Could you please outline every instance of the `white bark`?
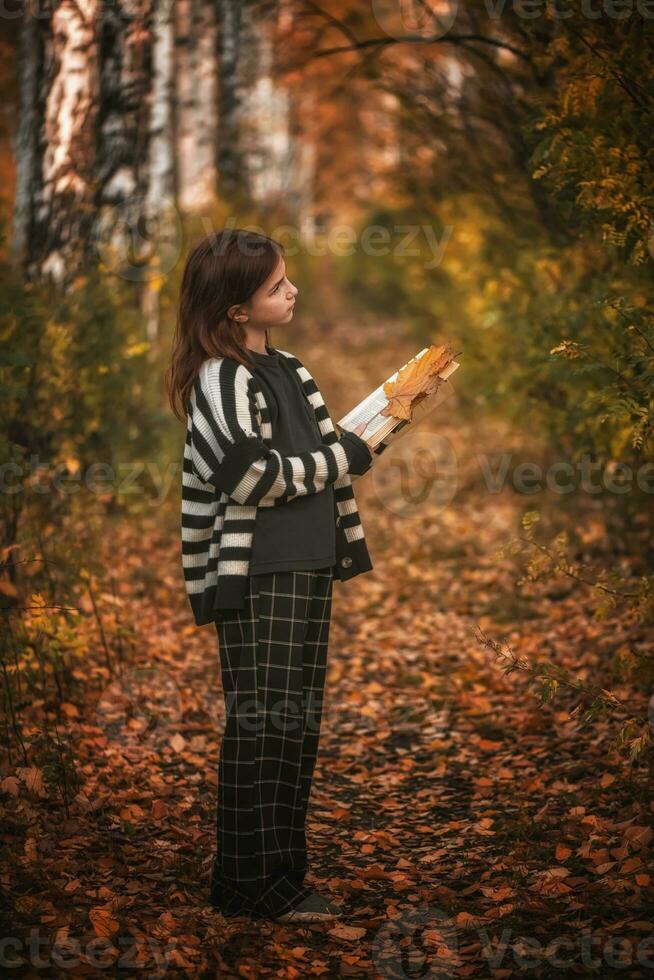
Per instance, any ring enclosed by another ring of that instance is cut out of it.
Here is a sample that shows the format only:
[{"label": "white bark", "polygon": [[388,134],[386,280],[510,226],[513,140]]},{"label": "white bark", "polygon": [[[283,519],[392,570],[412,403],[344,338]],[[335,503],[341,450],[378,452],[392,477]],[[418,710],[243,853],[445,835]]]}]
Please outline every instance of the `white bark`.
[{"label": "white bark", "polygon": [[149,147],[151,88],[152,0],[102,0],[100,25],[101,47],[100,125],[97,176],[99,208],[95,228],[95,239],[99,255],[106,267],[123,278],[138,282],[147,277],[147,263],[153,247],[148,226],[144,219],[149,178]]},{"label": "white bark", "polygon": [[272,51],[273,39],[267,31],[267,25],[258,25],[261,32],[251,39],[252,45],[256,47],[256,57],[253,61],[253,77],[243,101],[243,114],[245,122],[244,147],[251,194],[257,202],[270,202],[288,192],[293,156],[293,147],[289,130],[289,94],[273,80],[272,73]]},{"label": "white bark", "polygon": [[302,229],[312,225],[313,195],[313,181],[315,162],[315,147],[298,133],[294,117],[294,107],[290,93],[275,77],[275,47],[280,26],[287,30],[288,10],[282,6],[273,6],[253,23],[254,30],[249,38],[251,78],[243,103],[244,129],[244,149],[250,192],[254,200],[262,204],[283,204]]},{"label": "white bark", "polygon": [[62,0],[52,11],[51,28],[44,51],[44,64],[51,72],[43,75],[44,107],[41,138],[44,146],[40,186],[35,199],[35,236],[33,246],[41,239],[37,260],[41,273],[59,284],[64,282],[70,272],[76,270],[88,236],[93,214],[93,170],[95,162],[94,129],[98,98],[98,48],[95,27],[99,0]]},{"label": "white bark", "polygon": [[146,196],[146,209],[148,214],[154,216],[175,205],[175,187],[174,123],[173,112],[174,86],[174,5],[172,0],[155,0],[152,49],[152,90],[150,112],[149,164],[148,170],[149,180]]},{"label": "white bark", "polygon": [[177,117],[178,202],[184,211],[198,211],[208,206],[214,198],[217,180],[214,149],[216,141],[218,92],[217,88],[216,39],[217,24],[214,4],[209,0],[176,0],[175,12],[176,28],[176,61],[175,74]]}]

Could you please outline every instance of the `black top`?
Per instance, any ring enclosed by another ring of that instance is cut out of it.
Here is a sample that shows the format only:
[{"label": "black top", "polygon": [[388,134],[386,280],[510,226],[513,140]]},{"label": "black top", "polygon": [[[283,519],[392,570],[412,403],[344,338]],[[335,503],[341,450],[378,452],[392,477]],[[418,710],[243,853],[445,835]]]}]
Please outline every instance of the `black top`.
[{"label": "black top", "polygon": [[[258,507],[255,524],[249,572],[253,574],[282,570],[305,570],[333,566],[336,560],[333,486],[329,485],[321,491],[301,496],[273,507]],[[266,345],[267,355],[248,349],[255,363],[251,370],[261,386],[269,409],[272,430],[271,447],[283,455],[295,455],[307,451],[314,451],[320,447],[322,439],[314,411],[302,391],[301,380],[287,358]]]}]

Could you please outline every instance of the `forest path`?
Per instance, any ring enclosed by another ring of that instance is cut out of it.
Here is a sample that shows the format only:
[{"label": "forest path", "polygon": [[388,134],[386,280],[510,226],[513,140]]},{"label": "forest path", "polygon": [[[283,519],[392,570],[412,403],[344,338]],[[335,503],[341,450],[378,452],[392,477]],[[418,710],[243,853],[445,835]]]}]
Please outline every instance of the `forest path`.
[{"label": "forest path", "polygon": [[[567,714],[575,701],[564,697],[540,708],[521,671],[506,674],[478,638],[478,627],[526,657],[550,657],[590,678],[617,641],[614,624],[592,622],[585,593],[571,583],[518,595],[513,562],[494,553],[519,530],[525,502],[506,479],[502,493],[488,491],[483,460],[505,451],[521,462],[532,436],[491,421],[467,420],[455,395],[354,484],[374,570],[335,585],[326,700],[307,825],[311,882],[344,907],[342,923],[304,928],[223,918],[206,903],[214,847],[218,749],[224,718],[215,629],[193,625],[181,574],[177,507],[167,497],[138,528],[123,521],[107,543],[107,562],[120,569],[120,600],[137,633],[134,653],[99,699],[80,704],[78,756],[84,783],[57,849],[51,905],[72,936],[101,935],[105,915],[110,942],[141,937],[138,960],[149,977],[156,960],[169,976],[495,976],[561,977],[590,971],[591,954],[602,976],[611,974],[612,942],[629,939],[627,976],[640,976],[636,945],[649,928],[642,891],[649,883],[643,856],[651,838],[651,810],[643,790],[623,775],[623,762],[610,747],[611,726],[599,720],[588,730]],[[367,327],[357,323],[272,341],[298,355],[316,377],[335,420],[421,348],[393,323]],[[436,481],[428,485],[430,460],[436,462]]]}]

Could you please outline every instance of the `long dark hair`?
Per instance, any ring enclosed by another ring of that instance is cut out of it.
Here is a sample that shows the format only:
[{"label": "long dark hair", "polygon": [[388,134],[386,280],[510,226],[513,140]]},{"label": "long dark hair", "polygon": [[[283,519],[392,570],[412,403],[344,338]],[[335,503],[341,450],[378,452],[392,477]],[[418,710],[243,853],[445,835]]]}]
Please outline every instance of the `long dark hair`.
[{"label": "long dark hair", "polygon": [[[233,305],[246,302],[273,272],[283,251],[283,245],[264,235],[242,229],[225,229],[208,235],[194,245],[187,257],[182,279],[171,357],[165,380],[169,400],[174,414],[182,421],[186,421],[190,391],[203,362],[209,357],[228,357],[249,368],[254,362],[248,353],[245,327],[229,318],[226,311]],[[270,344],[266,329],[266,344]]]}]

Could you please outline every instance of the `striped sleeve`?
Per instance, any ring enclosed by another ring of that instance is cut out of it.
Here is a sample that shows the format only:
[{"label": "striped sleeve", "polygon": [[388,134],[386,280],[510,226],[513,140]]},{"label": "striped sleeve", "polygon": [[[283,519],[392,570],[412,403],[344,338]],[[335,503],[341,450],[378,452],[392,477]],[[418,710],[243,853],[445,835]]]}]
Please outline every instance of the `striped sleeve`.
[{"label": "striped sleeve", "polygon": [[254,400],[248,384],[249,376],[245,367],[228,358],[213,358],[205,361],[195,383],[191,400],[191,431],[192,465],[199,477],[240,504],[272,506],[294,497],[316,493],[335,483],[349,471],[350,462],[356,457],[357,447],[351,440],[346,438],[294,456],[283,456],[276,450],[269,448],[262,439],[256,417]]}]

